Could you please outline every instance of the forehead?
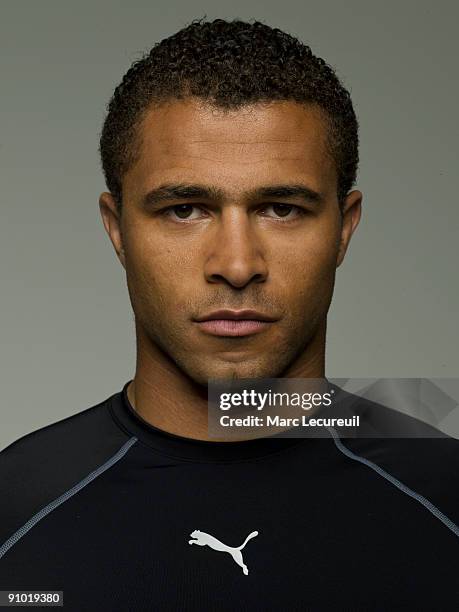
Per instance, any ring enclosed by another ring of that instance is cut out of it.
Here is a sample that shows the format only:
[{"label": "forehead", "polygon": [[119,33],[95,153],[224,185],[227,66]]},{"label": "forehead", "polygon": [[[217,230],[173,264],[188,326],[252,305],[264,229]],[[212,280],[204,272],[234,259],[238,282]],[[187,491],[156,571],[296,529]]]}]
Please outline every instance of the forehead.
[{"label": "forehead", "polygon": [[248,105],[236,110],[224,110],[194,98],[169,102],[149,109],[138,128],[137,161],[124,176],[124,187],[129,190],[142,191],[153,187],[160,182],[180,180],[219,183],[234,187],[235,191],[253,187],[260,183],[277,183],[289,180],[307,180],[312,188],[324,192],[336,188],[335,165],[329,154],[327,143],[327,126],[320,109],[287,101]]}]

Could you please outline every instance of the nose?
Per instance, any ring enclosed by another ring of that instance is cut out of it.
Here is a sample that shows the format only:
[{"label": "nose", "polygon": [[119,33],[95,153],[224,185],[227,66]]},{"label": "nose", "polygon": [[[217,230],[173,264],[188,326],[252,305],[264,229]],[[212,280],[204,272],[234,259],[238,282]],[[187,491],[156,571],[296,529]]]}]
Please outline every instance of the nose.
[{"label": "nose", "polygon": [[225,282],[236,288],[242,288],[251,282],[264,282],[268,275],[268,268],[261,250],[260,240],[246,211],[235,206],[233,210],[227,209],[223,211],[217,228],[214,235],[208,244],[209,248],[205,265],[205,277],[208,282],[217,283]]}]

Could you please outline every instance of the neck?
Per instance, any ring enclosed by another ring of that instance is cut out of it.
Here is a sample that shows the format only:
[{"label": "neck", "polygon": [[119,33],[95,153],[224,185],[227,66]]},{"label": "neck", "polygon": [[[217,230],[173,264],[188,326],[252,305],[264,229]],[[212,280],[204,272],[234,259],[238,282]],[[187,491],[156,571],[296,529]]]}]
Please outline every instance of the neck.
[{"label": "neck", "polygon": [[[145,337],[141,330],[136,329],[137,343],[137,354],[135,375],[127,389],[128,398],[135,411],[146,421],[155,427],[172,434],[198,440],[219,441],[208,436],[208,407],[207,388],[194,382],[171,360]],[[325,321],[310,341],[305,350],[283,374],[283,377],[312,378],[323,378],[325,374],[325,345],[326,323]]]}]

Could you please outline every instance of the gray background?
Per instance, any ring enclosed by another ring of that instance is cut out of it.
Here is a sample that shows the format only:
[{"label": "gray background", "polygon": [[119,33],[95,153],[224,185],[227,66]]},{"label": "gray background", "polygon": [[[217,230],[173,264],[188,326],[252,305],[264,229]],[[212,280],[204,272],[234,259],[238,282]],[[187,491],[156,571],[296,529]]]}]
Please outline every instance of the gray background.
[{"label": "gray background", "polygon": [[[458,142],[457,3],[413,1],[236,1],[218,4],[214,1],[63,2],[2,2],[0,25],[1,126],[0,139],[1,196],[1,367],[0,448],[27,433],[100,402],[117,391],[134,375],[135,357],[134,324],[124,274],[103,227],[98,206],[98,194],[105,189],[97,152],[98,137],[109,97],[129,65],[156,42],[199,17],[256,18],[299,37],[336,69],[352,96],[360,122],[361,158],[358,187],[364,194],[363,215],[343,265],[339,269],[329,320],[326,373],[330,377],[457,377],[459,328],[457,318],[459,298],[457,277],[459,210],[457,199]],[[459,432],[457,409],[444,420],[444,429]]]}]

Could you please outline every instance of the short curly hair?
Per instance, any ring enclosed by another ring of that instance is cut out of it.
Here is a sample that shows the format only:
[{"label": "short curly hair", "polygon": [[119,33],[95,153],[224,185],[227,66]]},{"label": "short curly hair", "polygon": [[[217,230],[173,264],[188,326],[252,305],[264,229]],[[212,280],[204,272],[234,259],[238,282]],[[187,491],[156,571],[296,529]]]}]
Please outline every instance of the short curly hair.
[{"label": "short curly hair", "polygon": [[248,22],[237,19],[230,21],[219,19],[207,21],[203,18],[194,20],[187,26],[156,44],[138,60],[133,63],[114,92],[107,106],[107,113],[100,136],[99,152],[107,187],[113,196],[120,212],[122,205],[122,177],[137,159],[138,151],[137,128],[145,113],[152,105],[193,96],[204,100],[222,109],[236,109],[252,103],[276,101],[295,101],[306,105],[313,104],[321,108],[327,120],[327,138],[329,149],[337,169],[337,195],[340,206],[356,179],[358,163],[358,124],[349,93],[343,86],[332,68],[322,59],[314,55],[309,47],[289,34],[258,21]]}]

